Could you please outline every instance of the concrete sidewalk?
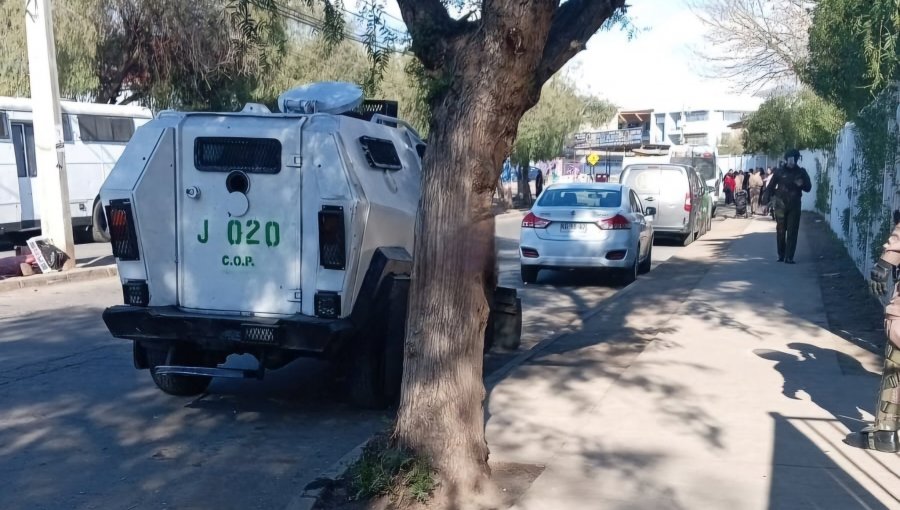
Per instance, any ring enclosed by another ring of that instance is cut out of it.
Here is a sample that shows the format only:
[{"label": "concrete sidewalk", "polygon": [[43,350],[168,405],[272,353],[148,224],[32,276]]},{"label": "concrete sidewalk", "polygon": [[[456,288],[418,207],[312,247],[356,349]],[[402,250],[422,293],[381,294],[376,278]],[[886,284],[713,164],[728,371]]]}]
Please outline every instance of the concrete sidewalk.
[{"label": "concrete sidewalk", "polygon": [[515,462],[545,465],[545,470],[519,502],[518,509],[826,509],[882,508],[900,509],[900,456],[857,450],[842,443],[844,436],[871,419],[881,359],[828,332],[815,266],[802,231],[796,266],[774,262],[774,223],[767,220],[729,220],[717,225],[711,234],[635,284],[633,290],[605,304],[580,330],[556,340],[489,389],[487,434],[493,462]]}]

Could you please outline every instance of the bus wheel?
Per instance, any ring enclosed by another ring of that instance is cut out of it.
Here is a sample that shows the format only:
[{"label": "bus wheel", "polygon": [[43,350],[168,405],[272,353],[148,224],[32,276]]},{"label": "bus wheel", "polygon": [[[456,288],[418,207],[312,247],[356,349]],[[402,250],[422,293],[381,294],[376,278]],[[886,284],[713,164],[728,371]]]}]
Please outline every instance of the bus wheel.
[{"label": "bus wheel", "polygon": [[103,212],[102,204],[98,199],[95,203],[92,218],[91,230],[93,241],[99,243],[108,243],[111,239],[108,231],[108,227],[105,216]]}]

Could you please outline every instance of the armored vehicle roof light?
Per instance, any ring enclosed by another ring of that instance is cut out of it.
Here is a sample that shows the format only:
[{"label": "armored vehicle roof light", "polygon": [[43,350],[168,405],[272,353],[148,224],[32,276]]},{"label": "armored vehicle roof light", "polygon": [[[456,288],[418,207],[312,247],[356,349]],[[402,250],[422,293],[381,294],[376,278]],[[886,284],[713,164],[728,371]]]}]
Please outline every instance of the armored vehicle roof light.
[{"label": "armored vehicle roof light", "polygon": [[341,82],[318,82],[290,89],[279,96],[278,101],[279,110],[283,113],[290,113],[305,114],[320,113],[339,114],[354,110],[362,104],[364,96],[362,89],[356,84]]}]

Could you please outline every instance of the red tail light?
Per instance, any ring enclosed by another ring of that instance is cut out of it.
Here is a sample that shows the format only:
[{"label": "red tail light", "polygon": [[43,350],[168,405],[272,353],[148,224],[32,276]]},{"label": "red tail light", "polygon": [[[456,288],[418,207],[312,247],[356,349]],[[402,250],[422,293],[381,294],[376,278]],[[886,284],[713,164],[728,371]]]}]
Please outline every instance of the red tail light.
[{"label": "red tail light", "polygon": [[117,258],[124,261],[131,261],[140,260],[136,231],[132,214],[131,200],[111,200],[109,205],[105,208],[113,255]]},{"label": "red tail light", "polygon": [[522,222],[521,226],[524,228],[528,228],[545,229],[551,224],[551,220],[544,219],[537,216],[530,212],[525,216]]},{"label": "red tail light", "polygon": [[690,192],[687,192],[685,196],[684,211],[689,212],[692,210],[692,200]]},{"label": "red tail light", "polygon": [[598,221],[598,226],[603,230],[622,230],[631,229],[631,222],[625,217],[621,215],[617,215],[610,218]]}]

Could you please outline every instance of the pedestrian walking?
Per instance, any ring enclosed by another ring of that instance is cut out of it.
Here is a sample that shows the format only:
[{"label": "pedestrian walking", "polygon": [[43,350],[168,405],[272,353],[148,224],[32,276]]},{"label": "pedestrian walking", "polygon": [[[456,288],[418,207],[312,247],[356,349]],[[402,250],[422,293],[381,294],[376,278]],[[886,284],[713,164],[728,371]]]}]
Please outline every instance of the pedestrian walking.
[{"label": "pedestrian walking", "polygon": [[725,204],[730,205],[733,203],[734,199],[735,182],[733,170],[729,170],[723,180],[723,186],[725,194]]},{"label": "pedestrian walking", "polygon": [[[900,381],[900,283],[895,276],[895,283],[891,299],[885,310],[885,330],[887,338],[880,392],[876,403],[874,423],[857,432],[851,433],[845,440],[848,444],[859,447],[889,453],[900,453]],[[870,286],[874,294],[880,298],[885,294],[888,277],[900,264],[900,223],[897,223],[888,241],[884,246],[884,252],[870,274]]]},{"label": "pedestrian walking", "polygon": [[535,200],[542,194],[544,182],[543,171],[539,169],[535,178],[535,191],[536,189]]},{"label": "pedestrian walking", "polygon": [[802,193],[811,191],[811,180],[806,170],[799,166],[800,155],[798,150],[792,149],[785,153],[785,165],[776,170],[769,185],[766,189],[773,197],[774,216],[777,223],[776,235],[777,241],[778,261],[793,265],[800,222]]},{"label": "pedestrian walking", "polygon": [[761,201],[760,203],[761,192],[764,182],[761,174],[763,169],[758,169],[753,171],[749,179],[749,189],[751,205],[751,214],[755,216],[760,213],[761,209]]},{"label": "pedestrian walking", "polygon": [[744,190],[744,185],[745,177],[742,171],[738,170],[734,177],[734,191],[736,192]]}]

